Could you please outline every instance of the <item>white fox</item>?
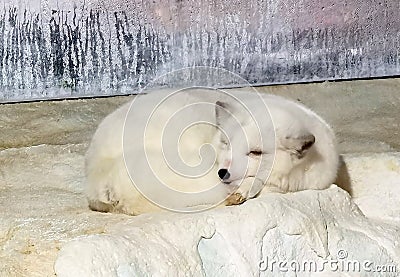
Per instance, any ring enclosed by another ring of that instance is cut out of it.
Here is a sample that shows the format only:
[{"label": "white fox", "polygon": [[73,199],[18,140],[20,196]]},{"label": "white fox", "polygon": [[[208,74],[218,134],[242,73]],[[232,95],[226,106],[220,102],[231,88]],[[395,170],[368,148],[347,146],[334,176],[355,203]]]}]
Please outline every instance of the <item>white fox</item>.
[{"label": "white fox", "polygon": [[90,208],[96,211],[125,213],[135,215],[164,208],[182,211],[191,211],[222,204],[228,205],[237,204],[266,192],[273,191],[285,193],[309,189],[325,189],[335,180],[339,162],[334,133],[325,121],[304,106],[277,96],[257,93],[251,90],[222,92],[216,90],[193,88],[174,92],[168,91],[158,91],[135,97],[132,103],[126,104],[105,118],[96,131],[86,155],[86,192]]}]

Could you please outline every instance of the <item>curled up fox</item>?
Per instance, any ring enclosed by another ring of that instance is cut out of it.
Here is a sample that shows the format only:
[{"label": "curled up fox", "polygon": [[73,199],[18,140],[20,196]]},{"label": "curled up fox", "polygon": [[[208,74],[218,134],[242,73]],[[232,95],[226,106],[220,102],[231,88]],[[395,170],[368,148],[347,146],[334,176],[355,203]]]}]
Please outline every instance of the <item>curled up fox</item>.
[{"label": "curled up fox", "polygon": [[109,115],[102,121],[94,135],[86,155],[85,163],[86,185],[86,195],[91,209],[104,212],[115,212],[136,215],[161,209],[180,211],[194,211],[218,205],[240,204],[248,199],[270,192],[294,192],[309,189],[324,189],[330,186],[336,177],[339,162],[334,133],[325,121],[311,110],[300,104],[278,96],[256,93],[252,89],[220,91],[212,89],[193,88],[173,91],[156,91],[138,96]]}]

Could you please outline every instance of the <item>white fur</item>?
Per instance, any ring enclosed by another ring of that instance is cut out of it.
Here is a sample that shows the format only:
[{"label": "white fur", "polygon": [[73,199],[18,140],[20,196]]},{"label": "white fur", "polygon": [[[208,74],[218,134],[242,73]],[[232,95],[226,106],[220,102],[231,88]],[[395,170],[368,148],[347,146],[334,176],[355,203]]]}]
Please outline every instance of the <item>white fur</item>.
[{"label": "white fur", "polygon": [[[157,189],[151,190],[155,179],[149,176],[147,161],[152,164],[152,168],[161,180],[173,189],[187,192],[205,191],[219,183],[219,187],[208,194],[204,193],[201,197],[192,197],[171,199],[169,203],[177,203],[176,207],[212,204],[228,195],[237,189],[241,195],[240,200],[228,199],[227,203],[239,203],[246,199],[257,196],[261,192],[272,191],[289,192],[307,189],[325,189],[335,180],[338,164],[338,156],[333,132],[327,124],[316,114],[300,104],[272,95],[263,95],[261,99],[255,92],[229,92],[240,100],[248,110],[243,109],[243,105],[220,93],[207,90],[193,89],[157,106],[153,114],[149,113],[169,92],[155,92],[135,98],[125,128],[125,145],[123,141],[124,122],[130,107],[130,103],[123,106],[105,118],[96,131],[86,156],[86,191],[90,209],[109,212],[120,212],[134,215],[157,210],[160,208],[148,200],[135,188],[126,169],[124,157],[133,162],[137,172],[143,172],[134,176],[135,184],[142,188],[148,188],[154,202],[162,201],[166,194]],[[198,152],[203,144],[211,144],[216,150],[216,161],[207,174],[198,178],[187,178],[176,173],[163,160],[163,149],[160,141],[164,133],[163,127],[167,124],[170,132],[181,132],[179,124],[184,124],[189,119],[193,121],[206,121],[215,124],[226,133],[229,139],[228,145],[221,142],[221,134],[214,126],[203,124],[189,129],[180,138],[179,142],[167,140],[163,147],[170,149],[179,148],[180,159],[193,166],[213,157]],[[139,124],[148,123],[149,114],[152,116],[144,141],[147,156],[142,155],[143,145],[139,144],[143,137]],[[182,122],[167,120],[180,108],[188,108],[187,113],[182,116]],[[221,185],[217,172],[222,168],[227,168],[231,177]],[[315,143],[303,151],[299,151],[301,144],[314,135]],[[187,106],[200,101],[219,104],[201,106],[201,112],[195,107]],[[262,155],[247,154],[255,148],[262,150]],[[270,109],[271,119],[265,105]]]}]

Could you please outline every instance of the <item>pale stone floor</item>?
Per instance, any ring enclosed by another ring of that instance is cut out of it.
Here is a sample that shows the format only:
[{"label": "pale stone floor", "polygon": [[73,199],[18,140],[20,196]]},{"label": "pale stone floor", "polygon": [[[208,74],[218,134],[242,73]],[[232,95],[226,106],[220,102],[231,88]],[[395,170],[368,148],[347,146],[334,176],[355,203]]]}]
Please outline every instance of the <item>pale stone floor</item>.
[{"label": "pale stone floor", "polygon": [[[82,187],[83,177],[83,157],[91,137],[101,119],[123,103],[132,98],[132,96],[106,98],[9,104],[0,104],[0,276],[54,276],[53,265],[59,249],[64,242],[81,235],[102,233],[106,223],[123,221],[128,216],[96,213],[88,210]],[[285,96],[305,104],[323,117],[334,129],[338,137],[340,152],[345,154],[351,185],[344,183],[366,215],[400,226],[400,155],[396,152],[400,152],[400,79],[330,82],[314,84],[288,85],[257,88],[261,91]]]}]

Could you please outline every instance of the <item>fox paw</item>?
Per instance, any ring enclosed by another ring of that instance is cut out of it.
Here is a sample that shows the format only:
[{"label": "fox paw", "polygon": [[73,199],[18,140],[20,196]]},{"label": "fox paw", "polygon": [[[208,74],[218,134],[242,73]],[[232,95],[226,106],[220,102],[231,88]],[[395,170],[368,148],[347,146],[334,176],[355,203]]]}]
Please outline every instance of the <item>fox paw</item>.
[{"label": "fox paw", "polygon": [[227,198],[226,202],[226,206],[238,205],[241,204],[246,201],[246,198],[241,195],[243,194],[238,193],[234,193]]}]

